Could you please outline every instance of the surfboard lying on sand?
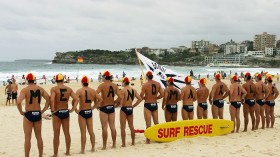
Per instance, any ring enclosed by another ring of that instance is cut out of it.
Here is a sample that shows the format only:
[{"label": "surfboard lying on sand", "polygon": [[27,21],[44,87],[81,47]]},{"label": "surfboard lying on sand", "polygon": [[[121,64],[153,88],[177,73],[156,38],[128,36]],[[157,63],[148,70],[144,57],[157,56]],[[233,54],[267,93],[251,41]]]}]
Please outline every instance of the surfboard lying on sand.
[{"label": "surfboard lying on sand", "polygon": [[234,126],[233,122],[229,120],[215,119],[201,119],[197,120],[187,120],[172,122],[163,123],[156,125],[153,126],[146,129],[144,133],[146,137],[147,138],[154,141],[161,142],[169,142],[182,138],[190,138],[200,136],[212,136],[223,135],[229,133],[233,130]]}]

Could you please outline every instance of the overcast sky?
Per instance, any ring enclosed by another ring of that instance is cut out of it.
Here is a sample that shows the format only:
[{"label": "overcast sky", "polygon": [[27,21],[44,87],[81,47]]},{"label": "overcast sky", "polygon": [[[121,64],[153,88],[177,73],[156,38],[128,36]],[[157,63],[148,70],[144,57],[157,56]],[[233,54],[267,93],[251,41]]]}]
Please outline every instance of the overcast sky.
[{"label": "overcast sky", "polygon": [[280,35],[280,0],[1,0],[0,5],[0,52],[1,54],[0,61],[19,59],[53,59],[55,52],[61,52],[74,50],[95,49],[123,50],[128,48],[148,46],[154,48],[164,48],[175,47],[183,45],[189,47],[192,40],[207,40],[213,43],[220,44],[228,41],[232,39],[238,42],[245,40],[253,40],[255,34],[260,34],[265,31],[271,34]]}]

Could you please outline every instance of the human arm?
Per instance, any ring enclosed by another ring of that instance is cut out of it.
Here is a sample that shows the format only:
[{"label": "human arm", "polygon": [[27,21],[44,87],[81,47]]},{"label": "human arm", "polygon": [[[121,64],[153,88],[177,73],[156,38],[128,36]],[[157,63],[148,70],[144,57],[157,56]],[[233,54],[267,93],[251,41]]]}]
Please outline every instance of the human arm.
[{"label": "human arm", "polygon": [[168,97],[169,93],[168,95],[168,90],[166,89],[165,88],[164,93],[162,104],[162,108],[164,111],[167,101]]},{"label": "human arm", "polygon": [[224,84],[225,90],[226,91],[222,98],[223,99],[224,99],[230,95],[230,91],[226,84]]},{"label": "human arm", "polygon": [[157,99],[160,99],[164,96],[162,87],[161,87],[159,83],[159,96],[158,94]]},{"label": "human arm", "polygon": [[50,92],[51,93],[50,98],[50,103],[51,113],[54,113],[55,112],[54,108],[55,110],[54,106],[55,98],[55,92],[53,88],[52,88]]},{"label": "human arm", "polygon": [[43,92],[42,97],[46,100],[45,105],[42,111],[42,114],[49,108],[50,104],[50,97],[48,93],[42,88]]},{"label": "human arm", "polygon": [[25,97],[25,93],[23,89],[20,93],[20,94],[17,100],[17,106],[18,110],[21,115],[24,115],[24,113],[22,109],[22,105],[21,104]]},{"label": "human arm", "polygon": [[77,106],[79,98],[78,97],[73,91],[72,89],[71,92],[70,96],[73,98],[72,103],[72,109],[68,112],[72,113],[74,111],[76,111],[74,110],[78,107]]},{"label": "human arm", "polygon": [[96,107],[98,109],[99,108],[101,103],[103,100],[101,96],[96,92],[95,95],[94,102],[94,106],[92,107],[93,111]]},{"label": "human arm", "polygon": [[[81,92],[82,91],[78,90],[76,91],[76,95],[78,99],[78,104],[80,101],[80,96]],[[78,115],[80,111],[77,106],[75,109],[75,111]],[[73,101],[72,102],[73,104]]]},{"label": "human arm", "polygon": [[136,90],[134,90],[135,92],[135,96],[137,99],[137,100],[132,106],[133,108],[140,104],[140,103],[142,100],[141,96],[140,96]]},{"label": "human arm", "polygon": [[274,100],[278,97],[279,93],[278,89],[275,87],[274,88],[274,93],[275,93],[273,98]]}]

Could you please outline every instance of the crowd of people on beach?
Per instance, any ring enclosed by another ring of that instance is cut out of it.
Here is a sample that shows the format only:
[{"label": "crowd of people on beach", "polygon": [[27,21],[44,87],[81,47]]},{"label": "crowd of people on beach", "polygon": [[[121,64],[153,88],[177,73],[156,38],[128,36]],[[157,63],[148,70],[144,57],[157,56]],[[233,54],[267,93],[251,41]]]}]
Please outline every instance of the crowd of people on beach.
[{"label": "crowd of people on beach", "polygon": [[[222,77],[220,73],[216,73],[214,78],[216,82],[212,87],[211,91],[206,87],[207,79],[202,77],[199,81],[200,88],[196,90],[192,85],[192,76],[185,77],[185,86],[181,89],[177,89],[174,84],[174,79],[169,76],[166,80],[167,87],[163,90],[159,82],[153,80],[153,74],[150,70],[146,74],[146,83],[142,77],[140,94],[130,85],[131,81],[128,77],[123,77],[122,82],[123,89],[119,89],[117,85],[112,80],[112,76],[109,71],[105,71],[101,76],[102,82],[96,90],[89,87],[90,79],[86,76],[81,78],[82,87],[75,92],[69,87],[64,84],[65,75],[57,74],[54,78],[57,85],[51,88],[50,95],[41,87],[35,84],[36,77],[31,72],[26,76],[27,86],[22,89],[17,100],[17,106],[20,114],[24,116],[23,122],[25,137],[25,156],[29,156],[31,144],[31,136],[33,128],[36,136],[40,157],[43,153],[43,142],[41,134],[42,114],[49,108],[51,109],[54,135],[53,140],[54,156],[58,155],[60,128],[62,127],[65,136],[66,146],[66,155],[70,155],[71,138],[69,130],[70,113],[75,112],[79,115],[78,119],[81,132],[81,153],[85,153],[86,134],[86,130],[88,130],[92,147],[91,151],[95,152],[95,136],[93,128],[92,110],[98,109],[102,128],[103,150],[107,149],[108,125],[111,131],[112,141],[112,148],[116,147],[115,107],[120,107],[120,119],[122,147],[126,147],[126,134],[125,130],[127,121],[130,130],[132,145],[135,145],[135,131],[133,123],[133,109],[144,99],[144,117],[147,128],[152,126],[152,120],[155,125],[159,123],[158,116],[158,111],[159,107],[158,100],[163,98],[161,108],[164,110],[166,122],[177,121],[177,116],[179,109],[178,102],[182,101],[181,115],[183,120],[190,120],[194,119],[194,103],[197,102],[197,106],[196,110],[198,119],[208,119],[208,106],[211,110],[213,119],[224,119],[224,99],[229,96],[229,107],[231,120],[236,124],[233,132],[239,132],[240,124],[240,108],[243,103],[244,123],[244,131],[247,131],[250,114],[252,123],[252,130],[257,130],[261,121],[261,129],[271,127],[272,129],[275,121],[274,112],[275,100],[279,94],[278,89],[272,83],[272,76],[257,74],[253,76],[249,73],[244,74],[244,79],[245,83],[242,85],[238,82],[239,78],[235,75],[230,77],[231,84],[229,87],[222,81]],[[42,98],[46,101],[42,110],[40,105]],[[69,109],[69,98],[72,98],[72,107]],[[22,109],[22,103],[25,99],[25,110]],[[263,77],[265,77],[266,83],[262,82]],[[149,144],[150,140],[146,138],[146,143]],[[253,83],[253,78],[257,82]]]}]

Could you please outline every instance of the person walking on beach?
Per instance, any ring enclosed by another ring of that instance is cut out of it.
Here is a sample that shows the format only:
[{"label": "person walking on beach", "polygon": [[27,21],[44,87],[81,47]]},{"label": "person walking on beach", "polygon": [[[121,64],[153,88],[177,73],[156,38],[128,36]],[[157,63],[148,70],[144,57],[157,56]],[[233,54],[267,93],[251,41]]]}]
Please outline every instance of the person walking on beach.
[{"label": "person walking on beach", "polygon": [[224,104],[224,100],[229,94],[229,90],[227,86],[224,82],[221,81],[221,77],[220,73],[216,73],[215,75],[215,79],[216,83],[212,86],[212,89],[209,95],[209,101],[212,106],[212,113],[213,119],[223,119]]},{"label": "person walking on beach", "polygon": [[[70,155],[70,151],[71,139],[69,129],[69,124],[70,118],[69,113],[72,113],[76,108],[78,102],[78,98],[71,88],[67,86],[64,85],[64,78],[62,74],[58,74],[55,76],[55,80],[57,84],[56,86],[51,88],[50,105],[52,114],[53,114],[52,118],[54,135],[53,142],[54,153],[53,157],[57,157],[58,153],[59,143],[60,129],[62,125],[62,128],[65,136],[66,150],[66,155]],[[72,97],[72,108],[70,111],[68,108],[68,102],[70,97]]]},{"label": "person walking on beach", "polygon": [[269,95],[268,96],[265,100],[266,101],[265,106],[266,125],[266,128],[269,128],[269,125],[272,129],[274,126],[275,118],[274,113],[275,99],[278,97],[279,93],[278,88],[277,90],[276,86],[272,85],[272,76],[268,76],[267,79],[268,83],[267,87],[269,91]]},{"label": "person walking on beach", "polygon": [[141,74],[140,79],[140,85],[142,86],[144,82],[143,76]]},{"label": "person walking on beach", "polygon": [[[95,90],[89,87],[88,88],[89,82],[89,78],[86,76],[85,76],[81,78],[82,88],[78,89],[76,93],[76,94],[79,99],[79,109],[76,109],[76,113],[78,114],[78,118],[81,135],[81,152],[79,153],[83,154],[85,153],[86,135],[86,130],[88,130],[90,137],[91,145],[92,147],[91,152],[94,152],[95,150],[95,135],[93,129],[93,125],[92,110],[97,107],[99,106],[102,101],[102,99],[97,93]],[[95,106],[91,106],[94,101]]]},{"label": "person walking on beach", "polygon": [[[132,141],[131,145],[135,145],[135,132],[133,122],[133,108],[135,108],[142,100],[142,99],[135,89],[129,86],[130,82],[129,78],[128,77],[124,77],[122,83],[123,88],[120,93],[121,93],[121,97],[122,99],[120,105],[121,103],[120,117],[121,135],[122,143],[122,147],[125,147],[126,145],[125,139],[126,135],[125,128],[126,130],[126,120],[128,123],[128,125],[130,129],[131,137]],[[137,100],[133,105],[133,102],[136,97],[137,99]]]},{"label": "person walking on beach", "polygon": [[17,84],[15,79],[13,80],[12,81],[12,85],[11,83],[12,91],[12,104],[16,103],[17,99],[18,92],[17,94],[18,88],[18,84]]},{"label": "person walking on beach", "polygon": [[208,108],[207,99],[209,95],[209,90],[206,86],[206,84],[207,80],[205,78],[201,78],[203,79],[200,79],[199,84],[200,88],[197,91],[197,104],[198,102],[197,111],[197,118],[200,119],[207,119],[208,117]]},{"label": "person walking on beach", "polygon": [[[117,134],[115,126],[115,104],[117,104],[121,97],[120,98],[120,93],[118,88],[117,85],[111,82],[112,77],[109,71],[105,71],[102,76],[103,83],[99,85],[96,91],[99,95],[100,92],[103,100],[101,104],[99,109],[100,111],[100,120],[102,127],[102,133],[103,145],[102,150],[105,150],[107,145],[108,131],[107,133],[108,123],[111,131],[112,141],[113,141],[112,148],[116,148],[116,136]],[[114,100],[116,95],[118,96],[118,99]]]},{"label": "person walking on beach", "polygon": [[255,85],[251,80],[251,74],[247,72],[244,77],[244,81],[247,82],[241,86],[246,90],[247,93],[245,97],[245,101],[241,103],[243,103],[244,125],[244,129],[243,132],[245,132],[247,131],[247,127],[249,122],[249,112],[250,114],[252,125],[252,130],[254,130],[256,118],[255,115],[254,107],[255,109],[255,103],[256,89]]},{"label": "person walking on beach", "polygon": [[[144,105],[144,116],[146,124],[146,128],[149,128],[151,125],[151,117],[153,120],[154,124],[158,124],[159,123],[158,118],[158,109],[157,100],[162,98],[163,96],[163,91],[159,82],[153,80],[153,73],[150,71],[149,70],[146,74],[147,81],[142,87],[141,92],[140,94],[141,98],[145,100]],[[146,139],[146,144],[149,144],[151,140],[147,139]]]},{"label": "person walking on beach", "polygon": [[264,129],[265,127],[265,123],[264,110],[265,98],[266,100],[269,94],[269,90],[268,90],[266,85],[262,82],[262,75],[257,73],[255,76],[255,78],[256,84],[255,82],[256,90],[256,103],[255,107],[256,121],[255,130],[257,130],[261,119],[262,123],[262,127],[260,128]]},{"label": "person walking on beach", "polygon": [[174,86],[174,79],[172,77],[168,77],[166,80],[167,88],[165,88],[164,93],[162,104],[162,108],[165,112],[165,118],[166,122],[177,121],[177,116],[178,106],[177,104],[180,99],[181,99],[181,95],[179,90],[175,87]]},{"label": "person walking on beach", "polygon": [[192,120],[194,116],[194,110],[193,101],[194,103],[197,99],[197,93],[194,87],[191,86],[192,77],[190,76],[186,76],[185,79],[186,86],[181,89],[181,99],[183,104],[182,104],[183,106],[181,112],[182,110],[182,119],[185,120]]},{"label": "person walking on beach", "polygon": [[230,104],[229,108],[231,119],[232,122],[233,120],[235,127],[235,128],[232,132],[232,134],[235,130],[235,132],[239,132],[240,124],[240,114],[241,100],[245,100],[244,99],[247,93],[245,89],[239,84],[238,83],[238,77],[235,75],[233,75],[230,80],[231,81],[230,90],[229,98]]},{"label": "person walking on beach", "polygon": [[10,102],[12,94],[12,84],[11,79],[8,83],[8,85],[6,85],[5,90],[5,95],[7,95],[6,106],[8,103],[8,101],[10,105]]},{"label": "person walking on beach", "polygon": [[[39,152],[39,157],[43,157],[43,142],[41,133],[42,125],[42,114],[48,109],[49,105],[49,96],[47,92],[42,88],[35,84],[34,83],[35,78],[33,74],[29,73],[26,77],[28,83],[27,87],[23,88],[20,93],[19,97],[17,101],[17,107],[20,114],[23,115],[23,128],[25,136],[24,148],[25,152],[25,157],[29,157],[31,147],[31,143],[32,131],[34,129],[35,136],[37,140],[37,144]],[[40,106],[42,98],[43,97],[46,101],[43,110],[41,110],[41,106]],[[22,101],[25,100],[25,111],[22,110]]]}]

